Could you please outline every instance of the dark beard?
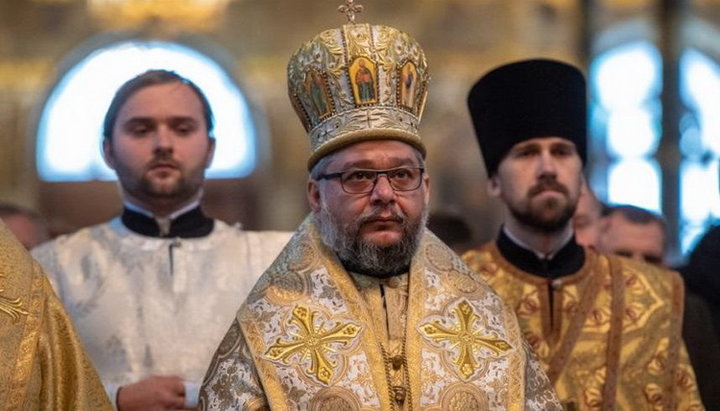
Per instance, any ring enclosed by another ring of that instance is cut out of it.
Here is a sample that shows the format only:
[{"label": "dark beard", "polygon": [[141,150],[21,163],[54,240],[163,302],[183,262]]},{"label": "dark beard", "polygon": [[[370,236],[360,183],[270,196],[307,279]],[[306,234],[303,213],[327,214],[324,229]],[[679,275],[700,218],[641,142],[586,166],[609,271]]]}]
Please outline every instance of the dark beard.
[{"label": "dark beard", "polygon": [[[148,177],[144,174],[138,178],[133,174],[133,170],[125,167],[125,164],[120,163],[116,165],[115,170],[122,187],[131,195],[140,200],[146,202],[151,203],[159,201],[170,203],[181,203],[188,200],[194,196],[202,186],[203,178],[203,174],[201,174],[199,179],[189,179],[187,175],[183,174],[174,184],[168,187],[164,187],[157,185]],[[153,163],[163,161],[173,162],[171,155],[161,152],[157,153],[152,163],[148,165],[148,168],[152,167]]]},{"label": "dark beard", "polygon": [[554,216],[550,219],[537,210],[530,209],[522,211],[511,208],[510,211],[514,218],[523,225],[537,232],[545,234],[555,234],[563,231],[573,216],[575,211],[575,207],[569,204]]},{"label": "dark beard", "polygon": [[[343,227],[329,211],[323,202],[321,210],[316,216],[320,231],[321,237],[326,246],[335,252],[346,270],[378,278],[386,278],[408,272],[411,261],[419,245],[427,219],[427,209],[423,210],[421,217],[414,221],[410,221],[405,215],[393,214],[396,218],[401,219],[401,225],[403,236],[400,242],[391,246],[381,247],[364,241],[359,234],[359,230],[363,223],[373,218],[372,214],[362,216]],[[381,210],[373,210],[377,212]]]},{"label": "dark beard", "polygon": [[168,186],[156,185],[153,181],[143,176],[136,184],[135,187],[136,192],[141,193],[143,197],[147,198],[168,199],[176,199],[182,201],[192,197],[197,190],[197,188],[191,186],[185,178],[180,178],[173,186]]},{"label": "dark beard", "polygon": [[[558,182],[553,176],[544,175],[539,178],[539,182],[528,190],[528,210],[521,210],[510,207],[510,211],[514,218],[523,225],[537,232],[545,234],[555,234],[560,232],[567,226],[574,214],[577,204],[577,199],[573,205],[570,196],[568,188]],[[559,210],[553,210],[560,207],[556,199],[550,199],[539,205],[539,207],[533,208],[531,204],[533,198],[546,190],[551,190],[556,191],[564,195],[569,200],[566,206]],[[544,214],[551,214],[549,217]]]}]

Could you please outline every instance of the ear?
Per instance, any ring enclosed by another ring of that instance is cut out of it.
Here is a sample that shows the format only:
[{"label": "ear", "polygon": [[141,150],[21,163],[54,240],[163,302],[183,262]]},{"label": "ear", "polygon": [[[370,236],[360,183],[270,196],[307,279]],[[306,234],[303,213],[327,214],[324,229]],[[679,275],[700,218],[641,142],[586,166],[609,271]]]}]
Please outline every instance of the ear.
[{"label": "ear", "polygon": [[107,138],[104,138],[102,144],[102,150],[103,158],[105,162],[110,168],[115,169],[115,161],[113,148],[111,139]]},{"label": "ear", "polygon": [[608,216],[603,216],[599,218],[598,225],[598,229],[600,237],[601,236],[605,234],[609,229],[611,225],[611,215],[606,215]]},{"label": "ear", "polygon": [[209,168],[213,160],[216,146],[216,139],[213,137],[208,137],[209,139],[209,143],[206,156],[205,165],[205,169]]},{"label": "ear", "polygon": [[596,237],[596,243],[595,245],[598,250],[602,252],[608,252],[606,245],[608,233],[610,227],[610,223],[609,216],[605,216],[600,218],[596,224],[598,224],[598,229]]},{"label": "ear", "polygon": [[501,188],[499,181],[496,174],[495,174],[487,180],[487,191],[490,196],[496,198],[500,197],[502,191]]},{"label": "ear", "polygon": [[321,208],[321,196],[319,187],[318,182],[312,179],[308,179],[307,188],[307,199],[313,213],[319,212]]},{"label": "ear", "polygon": [[426,206],[429,205],[430,201],[430,177],[428,172],[426,171],[423,175],[423,182],[422,182],[424,190],[424,201]]}]

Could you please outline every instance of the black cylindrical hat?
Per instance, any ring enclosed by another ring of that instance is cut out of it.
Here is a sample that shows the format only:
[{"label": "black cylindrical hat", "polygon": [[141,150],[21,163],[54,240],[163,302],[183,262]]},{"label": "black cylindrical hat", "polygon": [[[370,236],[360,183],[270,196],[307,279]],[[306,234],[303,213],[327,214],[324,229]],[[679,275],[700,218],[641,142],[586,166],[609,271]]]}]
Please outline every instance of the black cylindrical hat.
[{"label": "black cylindrical hat", "polygon": [[562,62],[545,59],[532,59],[513,63],[501,66],[491,71],[478,80],[472,88],[468,97],[468,105],[489,177],[497,171],[499,163],[514,145],[526,140],[539,137],[560,137],[573,141],[584,164],[586,159],[587,114],[586,85],[583,74],[575,67]]}]

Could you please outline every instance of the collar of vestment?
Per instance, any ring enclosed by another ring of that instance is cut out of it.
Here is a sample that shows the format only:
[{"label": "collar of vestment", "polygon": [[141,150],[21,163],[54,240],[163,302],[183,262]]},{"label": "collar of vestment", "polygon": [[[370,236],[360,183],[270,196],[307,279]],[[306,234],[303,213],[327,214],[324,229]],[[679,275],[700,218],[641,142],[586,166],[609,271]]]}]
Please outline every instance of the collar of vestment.
[{"label": "collar of vestment", "polygon": [[496,242],[498,249],[503,257],[516,267],[523,271],[539,276],[547,278],[556,278],[573,274],[581,269],[585,261],[585,251],[575,240],[574,236],[549,259],[542,259],[537,256],[535,252],[519,245],[515,242],[501,229]]},{"label": "collar of vestment", "polygon": [[162,220],[154,218],[126,206],[123,211],[121,218],[123,225],[133,232],[146,236],[152,237],[175,238],[195,238],[204,237],[210,234],[214,227],[214,220],[206,216],[199,205],[167,221],[168,225],[163,224]]}]

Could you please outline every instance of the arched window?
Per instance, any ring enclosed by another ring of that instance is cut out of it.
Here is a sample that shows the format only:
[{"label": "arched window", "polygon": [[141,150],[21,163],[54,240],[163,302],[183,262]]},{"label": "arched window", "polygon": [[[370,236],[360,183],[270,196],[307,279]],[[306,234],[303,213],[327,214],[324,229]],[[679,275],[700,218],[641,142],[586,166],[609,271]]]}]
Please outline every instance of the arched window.
[{"label": "arched window", "polygon": [[67,72],[51,92],[42,112],[37,135],[37,166],[40,179],[51,182],[66,181],[115,180],[115,173],[105,165],[101,155],[102,123],[105,113],[116,90],[127,80],[149,69],[165,69],[174,71],[196,83],[206,95],[210,103],[215,119],[214,135],[217,141],[214,160],[207,174],[208,178],[236,178],[248,175],[255,168],[255,129],[248,105],[239,89],[225,71],[209,57],[191,48],[173,43],[130,41],[107,46],[92,53]]},{"label": "arched window", "polygon": [[692,246],[696,238],[704,232],[707,223],[713,219],[720,218],[720,196],[718,192],[720,185],[718,180],[720,157],[720,97],[720,65],[705,55],[691,48],[682,54],[680,62],[680,94],[686,110],[680,120],[680,150],[682,157],[679,173],[680,177],[680,224],[681,248],[684,253]]},{"label": "arched window", "polygon": [[[660,93],[661,83],[661,57],[656,47],[646,42],[631,42],[614,48],[596,57],[591,67],[591,85],[595,99],[592,104],[591,121],[593,138],[601,143],[607,156],[606,164],[598,164],[593,177],[607,168],[607,174],[594,179],[605,183],[607,202],[631,204],[662,213],[661,200],[662,177],[656,158],[660,138],[661,110]],[[679,209],[679,240],[681,253],[686,253],[712,220],[720,218],[720,123],[716,122],[720,115],[720,64],[695,49],[688,49],[681,56],[679,67],[679,80],[680,94],[685,111],[681,117],[680,128]]]},{"label": "arched window", "polygon": [[607,165],[607,174],[598,179],[606,182],[607,191],[605,196],[608,202],[616,204],[631,204],[661,213],[661,172],[655,157],[660,139],[661,106],[660,101],[661,83],[661,58],[657,48],[648,42],[638,41],[610,49],[596,57],[590,68],[590,81],[594,98],[591,104],[591,127],[593,138],[598,140],[608,157],[607,164],[602,164],[597,167],[602,173]]}]

